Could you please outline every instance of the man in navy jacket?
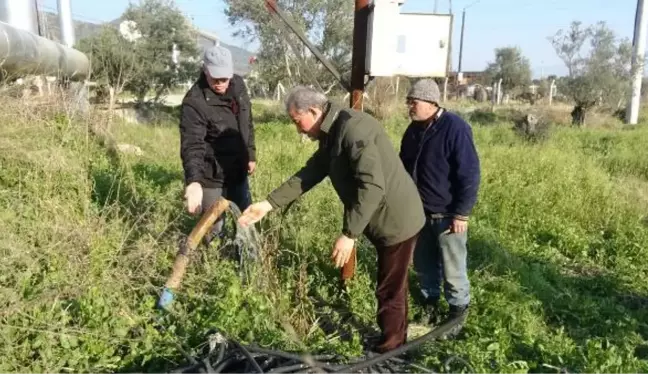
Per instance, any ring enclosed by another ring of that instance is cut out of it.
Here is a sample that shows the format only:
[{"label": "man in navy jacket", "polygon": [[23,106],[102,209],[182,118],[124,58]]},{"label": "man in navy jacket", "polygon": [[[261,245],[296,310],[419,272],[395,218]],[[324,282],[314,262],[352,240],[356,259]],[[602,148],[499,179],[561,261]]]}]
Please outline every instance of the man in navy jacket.
[{"label": "man in navy jacket", "polygon": [[444,280],[444,295],[450,307],[449,319],[466,314],[470,301],[470,284],[467,274],[467,230],[469,217],[476,202],[480,179],[480,164],[474,143],[471,128],[463,119],[439,106],[440,93],[437,85],[432,79],[422,79],[414,83],[407,96],[409,114],[412,121],[402,139],[400,157],[407,170],[417,185],[427,218],[427,222],[421,233],[414,255],[414,266],[420,281],[422,294],[426,301],[426,307],[432,324],[438,323],[440,318],[438,311],[441,281]]}]

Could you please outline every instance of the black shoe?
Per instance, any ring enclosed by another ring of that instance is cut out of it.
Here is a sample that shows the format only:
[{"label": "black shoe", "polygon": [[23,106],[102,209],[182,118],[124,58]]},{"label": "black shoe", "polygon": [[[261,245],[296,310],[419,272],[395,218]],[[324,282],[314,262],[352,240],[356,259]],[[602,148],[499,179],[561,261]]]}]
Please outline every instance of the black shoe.
[{"label": "black shoe", "polygon": [[452,328],[449,332],[442,337],[443,340],[447,339],[451,339],[457,337],[462,330],[464,325],[465,319],[468,313],[469,305],[468,304],[460,306],[450,305],[449,313],[446,322],[448,322],[456,318],[462,317],[457,325]]},{"label": "black shoe", "polygon": [[449,319],[453,319],[460,316],[464,316],[468,314],[469,304],[458,306],[454,305],[450,305],[449,312]]},{"label": "black shoe", "polygon": [[[441,322],[441,313],[439,303],[439,299],[430,299],[425,300],[424,310],[423,314],[420,319],[422,323],[427,323],[428,325],[435,326],[439,325]],[[427,319],[427,321],[423,320]]]}]

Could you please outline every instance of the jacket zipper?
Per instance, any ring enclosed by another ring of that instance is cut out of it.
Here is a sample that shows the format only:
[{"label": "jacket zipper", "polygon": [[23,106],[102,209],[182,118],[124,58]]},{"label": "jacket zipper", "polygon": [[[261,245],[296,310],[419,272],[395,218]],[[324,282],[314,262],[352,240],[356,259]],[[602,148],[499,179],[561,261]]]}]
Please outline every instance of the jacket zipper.
[{"label": "jacket zipper", "polygon": [[427,140],[426,137],[428,130],[433,127],[433,126],[439,119],[444,113],[443,108],[439,108],[439,113],[436,114],[434,120],[427,127],[422,135],[421,139],[419,142],[417,155],[414,162],[413,178],[416,185],[418,178],[417,168],[420,155],[421,155],[423,146]]}]

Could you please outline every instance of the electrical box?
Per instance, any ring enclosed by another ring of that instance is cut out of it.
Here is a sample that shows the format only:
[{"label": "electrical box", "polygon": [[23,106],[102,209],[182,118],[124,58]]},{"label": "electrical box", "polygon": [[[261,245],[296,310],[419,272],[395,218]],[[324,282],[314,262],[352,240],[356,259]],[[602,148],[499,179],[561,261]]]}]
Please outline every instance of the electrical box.
[{"label": "electrical box", "polygon": [[403,0],[374,0],[371,6],[368,22],[365,68],[367,74],[374,77],[399,75],[413,77],[445,77],[448,73],[448,67],[452,26],[452,15],[448,14],[414,13],[401,13],[399,7]]}]

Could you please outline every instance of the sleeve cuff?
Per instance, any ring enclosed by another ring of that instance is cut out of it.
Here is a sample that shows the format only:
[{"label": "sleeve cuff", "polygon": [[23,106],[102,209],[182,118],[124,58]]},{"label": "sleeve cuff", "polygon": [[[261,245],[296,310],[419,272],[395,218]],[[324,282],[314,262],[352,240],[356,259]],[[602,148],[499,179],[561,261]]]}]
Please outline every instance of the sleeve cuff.
[{"label": "sleeve cuff", "polygon": [[268,195],[266,199],[271,206],[272,206],[273,210],[276,209],[278,209],[280,206],[274,199],[272,196],[273,195]]},{"label": "sleeve cuff", "polygon": [[202,178],[193,176],[195,177],[190,177],[185,179],[185,186],[187,186],[191,184],[192,183],[199,183],[202,187]]},{"label": "sleeve cuff", "polygon": [[360,235],[353,234],[349,229],[343,229],[342,232],[342,234],[351,239],[357,240]]}]

